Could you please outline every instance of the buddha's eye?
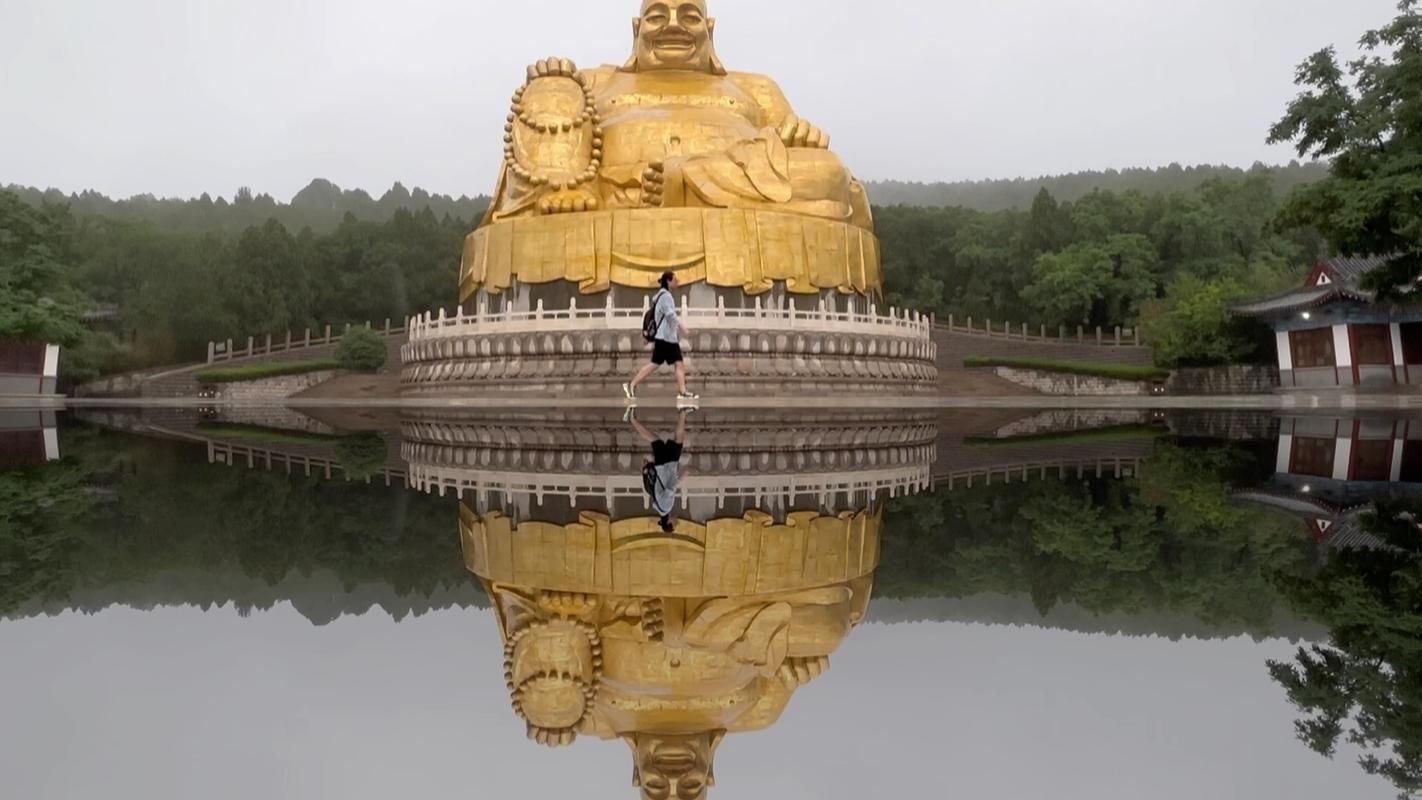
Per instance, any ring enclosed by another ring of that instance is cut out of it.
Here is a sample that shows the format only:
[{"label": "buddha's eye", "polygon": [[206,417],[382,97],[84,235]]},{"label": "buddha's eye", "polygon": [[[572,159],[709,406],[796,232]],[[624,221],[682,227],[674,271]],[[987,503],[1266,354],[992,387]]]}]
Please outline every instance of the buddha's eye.
[{"label": "buddha's eye", "polygon": [[666,14],[665,14],[659,12],[650,14],[644,18],[644,21],[653,25],[664,25],[668,18]]}]

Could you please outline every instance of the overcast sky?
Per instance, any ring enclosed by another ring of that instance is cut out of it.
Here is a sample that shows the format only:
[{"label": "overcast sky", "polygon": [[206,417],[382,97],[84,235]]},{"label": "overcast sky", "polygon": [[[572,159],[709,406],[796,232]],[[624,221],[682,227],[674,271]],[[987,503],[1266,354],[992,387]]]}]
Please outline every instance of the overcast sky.
[{"label": "overcast sky", "polygon": [[[510,709],[500,670],[501,645],[492,612],[474,608],[441,610],[395,624],[379,610],[317,628],[284,604],[244,619],[229,607],[205,613],[195,608],[127,609],[0,622],[0,770],[7,796],[39,800],[100,797],[133,800],[476,798],[586,798],[634,800],[629,751],[619,742],[584,741],[556,751],[530,744]],[[1267,659],[1290,660],[1296,645],[1281,640],[1187,640],[1078,634],[1035,627],[928,623],[859,626],[839,649],[826,676],[798,691],[780,721],[765,732],[731,735],[718,751],[716,800],[854,800],[951,797],[978,800],[1389,800],[1395,793],[1384,779],[1365,775],[1348,745],[1331,762],[1293,738],[1295,711],[1267,672]]]},{"label": "overcast sky", "polygon": [[[491,191],[508,99],[530,61],[555,53],[587,66],[621,62],[628,54],[636,0],[401,0],[0,0],[0,183],[96,189],[109,194],[230,195],[243,184],[285,200],[315,176],[380,193],[395,181],[455,195]],[[1361,33],[1392,18],[1397,0],[886,0],[712,0],[719,52],[730,69],[768,73],[780,82],[799,113],[826,128],[850,167],[862,178],[932,181],[1027,176],[1112,167],[1288,161],[1290,149],[1264,145],[1267,130],[1293,94],[1293,68],[1311,52],[1330,43],[1351,54]]]}]

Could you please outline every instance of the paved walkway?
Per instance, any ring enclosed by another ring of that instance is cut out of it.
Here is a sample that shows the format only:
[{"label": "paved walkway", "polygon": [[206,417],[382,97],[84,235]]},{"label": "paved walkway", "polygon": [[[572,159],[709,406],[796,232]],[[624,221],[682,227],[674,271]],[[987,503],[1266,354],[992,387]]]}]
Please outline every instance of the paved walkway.
[{"label": "paved walkway", "polygon": [[[1422,394],[1349,396],[1336,393],[1232,396],[1079,397],[1038,395],[1008,396],[768,396],[718,396],[703,398],[701,408],[761,408],[880,409],[890,408],[992,409],[1248,409],[1271,410],[1422,410]],[[345,397],[294,397],[278,403],[262,402],[230,404],[255,407],[281,405],[293,408],[348,407],[391,408],[592,408],[623,407],[626,401],[616,396],[567,396],[535,397],[525,396],[500,397],[434,398]],[[102,398],[58,398],[47,400],[0,397],[0,408],[211,407],[214,401],[189,398],[106,399]],[[644,399],[639,407],[672,406],[672,397]]]}]

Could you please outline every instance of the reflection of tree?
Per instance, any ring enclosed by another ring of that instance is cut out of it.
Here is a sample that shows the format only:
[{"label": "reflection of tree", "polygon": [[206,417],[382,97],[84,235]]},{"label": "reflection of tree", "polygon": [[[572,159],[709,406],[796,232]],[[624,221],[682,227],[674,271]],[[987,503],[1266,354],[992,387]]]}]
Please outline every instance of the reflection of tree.
[{"label": "reflection of tree", "polygon": [[91,496],[85,489],[86,471],[73,455],[59,461],[0,472],[0,613],[6,612],[31,599],[51,597],[60,592],[73,575],[72,556],[81,547],[78,522],[84,519],[92,504]]},{"label": "reflection of tree", "polygon": [[1276,604],[1271,574],[1297,574],[1306,567],[1309,545],[1293,519],[1230,502],[1232,487],[1253,482],[1268,466],[1248,451],[1233,445],[1190,446],[1161,442],[1139,478],[1057,478],[956,490],[892,501],[876,588],[883,595],[965,597],[983,593],[1030,595],[1042,614],[1061,603],[1074,603],[1096,613],[1165,611],[1189,614],[1210,625],[1236,627],[1259,633],[1268,632]]},{"label": "reflection of tree", "polygon": [[[255,578],[269,586],[292,577],[332,573],[346,593],[363,584],[382,583],[406,601],[388,611],[399,616],[415,608],[414,597],[428,598],[443,589],[469,586],[457,543],[455,501],[410,492],[402,486],[349,482],[204,463],[202,450],[181,443],[69,429],[64,434],[65,460],[0,476],[0,614],[27,604],[68,601],[75,596],[105,597],[115,589],[134,596],[134,584],[167,576],[202,573],[209,591],[194,595],[191,584],[171,597],[152,598],[160,603],[234,603],[244,612],[276,602],[270,591],[256,597],[234,596],[229,576]],[[329,599],[290,597],[291,601],[330,605]],[[248,579],[236,585],[256,588]]]},{"label": "reflection of tree", "polygon": [[1400,798],[1415,797],[1422,793],[1422,526],[1422,504],[1388,502],[1363,518],[1363,527],[1385,543],[1384,547],[1335,551],[1312,577],[1280,580],[1281,591],[1295,609],[1331,627],[1328,644],[1299,649],[1294,663],[1271,662],[1268,669],[1305,717],[1295,724],[1300,739],[1321,754],[1332,757],[1340,740],[1362,749],[1361,764],[1368,772],[1386,777],[1401,791]]}]

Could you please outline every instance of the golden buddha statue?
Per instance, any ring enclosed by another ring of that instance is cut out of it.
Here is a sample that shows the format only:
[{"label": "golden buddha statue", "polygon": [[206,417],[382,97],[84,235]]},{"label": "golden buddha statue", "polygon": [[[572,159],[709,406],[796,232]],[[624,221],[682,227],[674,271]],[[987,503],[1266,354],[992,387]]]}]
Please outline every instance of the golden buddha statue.
[{"label": "golden buddha statue", "polygon": [[550,746],[570,745],[579,734],[627,741],[634,757],[634,782],[647,800],[698,800],[714,782],[714,753],[725,734],[762,729],[776,722],[797,688],[826,672],[831,654],[866,613],[877,558],[881,516],[877,510],[825,516],[817,512],[792,512],[780,525],[758,511],[698,524],[680,520],[668,535],[655,518],[615,520],[583,511],[575,523],[514,522],[497,512],[481,514],[461,505],[461,537],[467,566],[478,576],[492,600],[503,640],[505,676],[516,713],[525,721],[529,738]]},{"label": "golden buddha statue", "polygon": [[864,190],[829,148],[830,137],[797,115],[776,83],[766,76],[727,71],[714,51],[715,20],[708,17],[705,0],[644,0],[633,26],[635,52],[624,65],[581,70],[566,58],[547,58],[529,67],[526,82],[514,95],[504,139],[504,161],[485,223],[467,239],[461,271],[461,301],[480,290],[496,295],[512,285],[575,281],[583,294],[605,291],[614,285],[649,289],[664,270],[680,271],[684,285],[701,281],[758,295],[782,282],[790,293],[875,293],[881,286],[878,244]]}]

